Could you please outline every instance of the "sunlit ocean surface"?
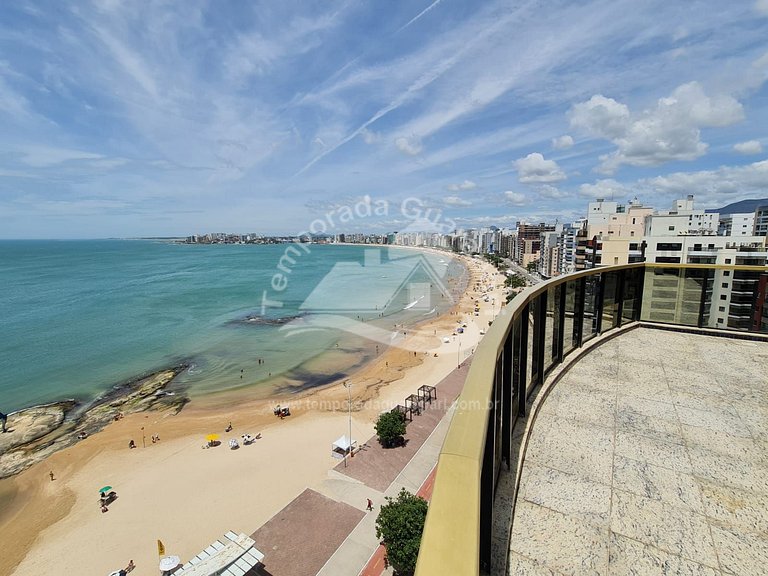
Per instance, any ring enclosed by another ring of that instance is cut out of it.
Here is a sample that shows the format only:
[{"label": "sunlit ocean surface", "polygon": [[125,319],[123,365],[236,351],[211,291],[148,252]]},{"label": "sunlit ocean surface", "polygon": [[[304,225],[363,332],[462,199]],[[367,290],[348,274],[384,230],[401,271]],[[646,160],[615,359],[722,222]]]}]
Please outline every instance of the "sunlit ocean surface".
[{"label": "sunlit ocean surface", "polygon": [[[184,245],[148,240],[101,240],[97,241],[0,241],[0,411],[8,412],[32,405],[72,397],[87,403],[111,387],[139,375],[181,363],[191,365],[177,380],[192,395],[242,388],[260,397],[312,386],[349,373],[376,353],[375,346],[381,344],[339,329],[289,330],[279,319],[335,313],[390,329],[399,323],[412,324],[448,308],[452,299],[418,291],[418,286],[444,289],[462,284],[464,270],[447,255],[425,254],[429,266],[413,266],[418,253],[412,250],[312,244],[286,254],[287,245]],[[410,288],[397,289],[397,278],[407,278]],[[272,303],[261,317],[264,297]],[[365,310],[365,302],[373,303],[372,310]]]}]

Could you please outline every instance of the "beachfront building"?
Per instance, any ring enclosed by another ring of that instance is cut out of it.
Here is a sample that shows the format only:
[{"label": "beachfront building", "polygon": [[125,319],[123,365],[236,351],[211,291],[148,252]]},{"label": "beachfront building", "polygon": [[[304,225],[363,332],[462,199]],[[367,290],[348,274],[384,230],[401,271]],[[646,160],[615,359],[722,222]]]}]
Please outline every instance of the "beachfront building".
[{"label": "beachfront building", "polygon": [[[765,466],[768,448],[763,441],[768,420],[764,359],[768,354],[768,257],[764,244],[754,246],[731,237],[715,254],[715,262],[701,264],[650,262],[600,267],[558,277],[529,288],[513,299],[496,319],[476,351],[441,450],[415,576],[532,574],[687,573],[757,574],[764,572]],[[716,284],[730,283],[730,296],[723,322],[711,319],[722,303]]]},{"label": "beachfront building", "polygon": [[608,265],[617,265],[638,262],[643,260],[642,241],[647,219],[653,214],[653,208],[644,206],[636,197],[626,206],[614,202],[601,199],[589,203],[587,219],[576,237],[576,248],[575,269],[585,269]]},{"label": "beachfront building", "polygon": [[719,218],[718,235],[727,236],[750,236],[754,234],[756,212],[749,213],[729,214],[720,214]]},{"label": "beachfront building", "polygon": [[515,249],[513,260],[525,268],[531,263],[539,260],[541,247],[541,234],[547,232],[553,232],[556,226],[544,223],[534,224],[521,223],[517,225]]},{"label": "beachfront building", "polygon": [[645,236],[682,235],[717,235],[719,223],[719,213],[694,209],[694,195],[689,195],[684,199],[676,199],[672,210],[655,213],[646,218],[645,231]]}]

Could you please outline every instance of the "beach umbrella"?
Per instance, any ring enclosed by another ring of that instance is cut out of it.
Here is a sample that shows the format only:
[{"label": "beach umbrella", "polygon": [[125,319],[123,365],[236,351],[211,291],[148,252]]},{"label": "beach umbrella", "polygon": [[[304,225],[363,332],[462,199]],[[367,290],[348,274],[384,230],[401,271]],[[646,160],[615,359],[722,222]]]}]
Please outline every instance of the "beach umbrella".
[{"label": "beach umbrella", "polygon": [[159,569],[164,572],[171,570],[178,566],[180,562],[180,557],[175,555],[171,556],[167,556],[160,559],[159,565]]},{"label": "beach umbrella", "polygon": [[218,440],[219,436],[220,435],[213,433],[215,434],[210,434],[206,436],[206,440],[209,441],[209,442]]},{"label": "beach umbrella", "polygon": [[105,486],[100,489],[99,490],[100,493],[112,491],[112,486],[108,486],[110,485],[106,486]]}]

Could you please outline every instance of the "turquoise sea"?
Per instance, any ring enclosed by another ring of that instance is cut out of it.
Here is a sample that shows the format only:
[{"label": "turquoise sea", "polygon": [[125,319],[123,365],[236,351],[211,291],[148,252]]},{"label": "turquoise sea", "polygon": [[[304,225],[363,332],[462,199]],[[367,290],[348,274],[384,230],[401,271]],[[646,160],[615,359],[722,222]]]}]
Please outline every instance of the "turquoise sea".
[{"label": "turquoise sea", "polygon": [[[460,290],[466,271],[449,257],[403,249],[372,248],[383,266],[366,268],[366,246],[305,245],[286,254],[287,245],[188,245],[146,240],[93,240],[85,241],[0,241],[0,411],[6,412],[64,398],[76,398],[86,403],[118,383],[182,362],[191,366],[175,382],[193,395],[243,388],[261,397],[319,385],[350,373],[383,349],[385,343],[364,338],[351,331],[336,329],[290,329],[289,318],[296,324],[328,312],[389,330],[396,324],[408,326],[440,312],[452,303],[448,292]],[[397,279],[406,278],[412,286],[429,286],[433,293],[397,288]],[[261,316],[264,295],[273,303]],[[427,268],[413,266],[418,257],[428,262]]]}]

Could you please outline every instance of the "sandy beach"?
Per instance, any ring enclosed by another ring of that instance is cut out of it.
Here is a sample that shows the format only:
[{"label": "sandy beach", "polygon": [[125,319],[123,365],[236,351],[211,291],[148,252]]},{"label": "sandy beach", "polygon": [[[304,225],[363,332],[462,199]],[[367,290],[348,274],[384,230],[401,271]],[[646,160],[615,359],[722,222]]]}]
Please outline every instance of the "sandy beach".
[{"label": "sandy beach", "polygon": [[[0,522],[0,575],[36,575],[42,573],[107,574],[135,561],[134,575],[157,575],[157,539],[162,540],[168,552],[188,559],[228,531],[252,533],[305,489],[321,483],[338,461],[330,456],[331,442],[348,431],[347,390],[340,381],[320,389],[276,400],[249,400],[247,391],[196,398],[178,414],[171,410],[131,414],[12,478],[0,482],[0,502],[4,508]],[[362,443],[374,434],[373,423],[380,412],[397,404],[423,384],[437,383],[472,352],[504,300],[500,287],[504,279],[492,266],[479,260],[463,258],[471,274],[467,290],[453,310],[410,330],[402,347],[390,348],[347,380],[352,383],[352,436]],[[98,488],[110,484],[119,496],[106,513],[100,510]],[[246,433],[262,436],[253,443],[231,451],[226,440]],[[480,315],[474,316],[475,300],[487,291],[475,292],[476,283],[494,287],[489,302],[480,301]],[[291,416],[281,420],[271,412],[277,402],[290,405]],[[214,448],[202,449],[208,433],[219,433],[222,444]],[[459,322],[468,324],[463,334],[453,335]],[[129,440],[136,442],[137,449],[128,449]],[[234,430],[224,432],[230,421]]]}]

